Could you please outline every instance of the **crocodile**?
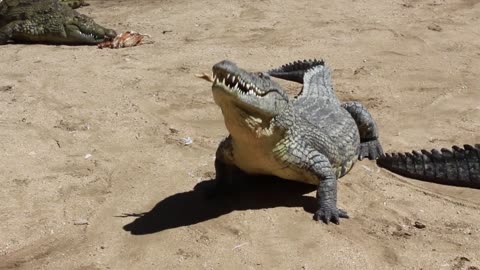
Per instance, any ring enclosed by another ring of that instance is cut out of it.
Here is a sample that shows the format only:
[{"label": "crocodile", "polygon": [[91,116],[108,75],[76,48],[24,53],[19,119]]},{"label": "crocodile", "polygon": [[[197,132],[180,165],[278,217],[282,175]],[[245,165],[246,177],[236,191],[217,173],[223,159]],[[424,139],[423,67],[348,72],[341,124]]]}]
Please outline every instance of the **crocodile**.
[{"label": "crocodile", "polygon": [[[312,59],[293,62],[265,72],[250,72],[238,67],[235,63],[225,60],[213,65],[212,90],[214,101],[221,109],[229,136],[222,140],[217,148],[215,162],[215,186],[210,194],[218,194],[228,189],[234,179],[243,175],[272,175],[280,178],[317,185],[316,199],[318,206],[313,218],[318,221],[339,224],[341,218],[348,218],[348,212],[337,207],[337,179],[345,175],[349,172],[356,160],[366,158],[374,160],[383,154],[375,121],[365,107],[358,102],[340,102],[333,91],[330,70],[323,60]],[[271,77],[297,82],[303,84],[300,94],[290,99],[285,90]]]},{"label": "crocodile", "polygon": [[380,157],[377,161],[378,165],[388,170],[406,177],[432,182],[449,185],[476,188],[480,188],[480,143],[473,145],[464,145],[463,148],[454,145],[451,150],[444,148],[439,150],[433,149],[430,152],[425,150],[402,153],[388,153]]},{"label": "crocodile", "polygon": [[114,30],[105,28],[99,25],[91,18],[76,11],[71,7],[79,7],[86,4],[82,1],[62,0],[3,0],[0,4],[0,45],[6,44],[10,41],[29,43],[59,44],[72,45],[95,45],[105,40],[105,38],[113,38],[117,35]]}]

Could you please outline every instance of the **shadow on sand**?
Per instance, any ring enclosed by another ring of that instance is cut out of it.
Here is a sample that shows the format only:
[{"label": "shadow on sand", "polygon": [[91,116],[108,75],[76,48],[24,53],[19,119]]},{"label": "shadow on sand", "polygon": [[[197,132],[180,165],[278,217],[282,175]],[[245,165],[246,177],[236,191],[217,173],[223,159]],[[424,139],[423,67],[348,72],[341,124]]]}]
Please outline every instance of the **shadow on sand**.
[{"label": "shadow on sand", "polygon": [[247,180],[242,181],[241,184],[235,184],[233,190],[218,197],[211,199],[207,199],[205,195],[206,191],[213,187],[215,183],[213,179],[201,182],[194,187],[194,190],[175,194],[162,200],[152,209],[148,212],[142,213],[125,214],[120,217],[139,217],[122,228],[134,235],[141,235],[155,233],[165,230],[194,224],[218,217],[236,210],[259,209],[279,207],[303,207],[305,211],[313,213],[316,206],[314,197],[303,195],[316,189],[315,185],[309,185],[296,182],[283,180],[272,177],[254,177]]}]

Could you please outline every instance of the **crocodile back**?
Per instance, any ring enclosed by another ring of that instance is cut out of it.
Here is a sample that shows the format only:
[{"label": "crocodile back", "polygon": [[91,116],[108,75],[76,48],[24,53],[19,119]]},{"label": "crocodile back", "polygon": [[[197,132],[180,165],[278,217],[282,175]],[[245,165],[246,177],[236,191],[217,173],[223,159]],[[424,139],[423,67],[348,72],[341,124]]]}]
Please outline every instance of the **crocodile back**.
[{"label": "crocodile back", "polygon": [[3,0],[0,4],[0,27],[12,21],[17,20],[35,19],[39,16],[45,16],[45,14],[54,11],[61,10],[65,14],[72,14],[74,10],[62,4],[57,0]]},{"label": "crocodile back", "polygon": [[297,126],[308,127],[308,131],[302,133],[306,141],[315,148],[326,155],[337,172],[337,176],[342,176],[347,173],[358,156],[360,143],[358,128],[354,120],[348,112],[341,107],[340,102],[336,96],[332,86],[330,69],[324,65],[319,65],[306,72],[304,76],[304,84],[301,94],[294,99],[292,103],[295,114],[302,118],[297,120]]},{"label": "crocodile back", "polygon": [[333,90],[330,69],[325,65],[319,65],[305,72],[303,86],[301,93],[293,100],[293,105],[298,113],[308,120],[313,123],[318,123],[321,119],[326,118],[340,108],[340,103]]}]

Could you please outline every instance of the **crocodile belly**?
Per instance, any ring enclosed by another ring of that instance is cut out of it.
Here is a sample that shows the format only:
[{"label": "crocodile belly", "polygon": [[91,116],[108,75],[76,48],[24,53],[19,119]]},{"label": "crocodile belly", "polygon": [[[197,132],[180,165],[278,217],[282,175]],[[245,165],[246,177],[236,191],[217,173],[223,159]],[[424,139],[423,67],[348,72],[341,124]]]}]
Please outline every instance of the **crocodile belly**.
[{"label": "crocodile belly", "polygon": [[233,154],[234,164],[243,171],[250,174],[273,175],[285,179],[314,184],[318,184],[318,181],[305,177],[305,173],[295,167],[281,162],[275,158],[271,150],[271,147],[266,147],[262,145],[251,145],[245,144],[238,147],[234,147]]},{"label": "crocodile belly", "polygon": [[253,158],[246,159],[242,158],[236,158],[239,156],[235,156],[235,164],[243,171],[250,174],[272,175],[283,179],[290,180],[317,185],[319,182],[316,177],[312,177],[307,174],[299,169],[279,162],[273,156],[258,156],[258,155]]}]

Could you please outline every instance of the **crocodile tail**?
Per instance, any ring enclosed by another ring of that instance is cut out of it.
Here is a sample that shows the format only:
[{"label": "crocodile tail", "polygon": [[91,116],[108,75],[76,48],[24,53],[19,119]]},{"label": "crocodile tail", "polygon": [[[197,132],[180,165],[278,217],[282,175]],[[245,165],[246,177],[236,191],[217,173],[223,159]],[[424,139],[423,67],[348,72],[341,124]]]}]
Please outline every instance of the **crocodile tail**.
[{"label": "crocodile tail", "polygon": [[452,150],[442,148],[440,151],[436,150],[427,151],[422,149],[421,152],[415,151],[411,153],[393,153],[384,155],[377,160],[378,165],[388,170],[406,177],[432,182],[450,185],[471,187],[476,188],[480,188],[480,143],[473,146],[464,144],[464,148],[453,146]]},{"label": "crocodile tail", "polygon": [[281,66],[281,67],[267,71],[270,76],[282,79],[293,81],[300,83],[303,83],[303,77],[306,71],[316,66],[325,65],[324,60],[310,59],[308,60],[295,61]]}]

